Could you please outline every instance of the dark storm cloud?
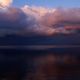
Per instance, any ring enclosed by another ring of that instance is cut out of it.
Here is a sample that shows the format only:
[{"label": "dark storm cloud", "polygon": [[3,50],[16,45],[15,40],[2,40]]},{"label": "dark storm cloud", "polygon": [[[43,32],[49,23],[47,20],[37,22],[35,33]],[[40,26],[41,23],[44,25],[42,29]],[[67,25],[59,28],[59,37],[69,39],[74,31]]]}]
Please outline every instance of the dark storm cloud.
[{"label": "dark storm cloud", "polygon": [[[29,29],[36,24],[36,22],[35,18],[24,13],[21,9],[17,8],[4,8],[0,9],[0,32],[2,35],[5,34],[10,34],[8,33],[12,34],[16,33],[15,34],[19,33],[17,34],[23,34],[29,32],[28,29]],[[31,27],[30,28],[30,26],[31,26]]]}]

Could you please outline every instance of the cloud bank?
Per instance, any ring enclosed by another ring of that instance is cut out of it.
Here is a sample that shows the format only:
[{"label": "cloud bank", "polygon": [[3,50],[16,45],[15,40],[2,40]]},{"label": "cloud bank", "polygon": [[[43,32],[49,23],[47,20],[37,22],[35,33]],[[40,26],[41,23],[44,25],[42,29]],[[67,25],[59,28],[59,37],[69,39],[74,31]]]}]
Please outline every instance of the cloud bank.
[{"label": "cloud bank", "polygon": [[[31,7],[27,5],[26,5],[23,7],[19,8],[15,8],[11,6],[9,6],[12,1],[10,0],[2,0],[4,1],[0,0],[2,1],[2,3],[0,2],[2,4],[0,8],[0,34],[1,36],[10,34],[27,35],[53,35],[57,33],[61,33],[66,34],[64,33],[68,34],[78,32],[76,31],[80,29],[80,8],[72,8],[68,9],[62,8],[58,8],[54,9],[56,8],[51,9],[42,7],[37,7],[33,6]],[[6,7],[2,7],[2,5],[3,5]],[[5,6],[6,4],[8,7]]]}]

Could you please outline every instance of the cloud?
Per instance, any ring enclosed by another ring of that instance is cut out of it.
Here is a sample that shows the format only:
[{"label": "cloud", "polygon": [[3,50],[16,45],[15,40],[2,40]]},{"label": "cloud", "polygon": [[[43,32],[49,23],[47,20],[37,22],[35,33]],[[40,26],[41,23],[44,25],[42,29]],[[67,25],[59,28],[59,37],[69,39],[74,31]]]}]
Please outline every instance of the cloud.
[{"label": "cloud", "polygon": [[17,35],[18,34],[23,35],[27,35],[31,34],[32,35],[37,34],[46,33],[46,31],[44,31],[44,29],[39,22],[34,16],[35,15],[31,15],[27,13],[24,13],[21,9],[17,8],[3,8],[1,9],[0,10],[0,32],[1,36],[11,34],[16,34]]},{"label": "cloud", "polygon": [[69,33],[67,34],[73,33],[77,30],[75,29],[80,29],[80,8],[72,8],[68,9],[60,8],[55,8],[51,9],[42,7],[37,7],[33,6],[31,7],[27,5],[25,6],[20,8],[16,8],[10,7],[0,8],[0,34],[3,35],[11,34],[22,35],[54,35],[56,33]]},{"label": "cloud", "polygon": [[[22,9],[24,12],[25,13],[32,15],[36,18],[40,25],[40,30],[43,31],[44,31],[44,33],[48,35],[49,33],[49,35],[53,35],[55,33],[72,33],[76,31],[76,29],[80,29],[79,25],[80,27],[80,8],[71,8],[67,9],[63,8],[55,8],[51,9],[42,7],[33,7],[35,6],[30,7],[28,6],[24,6]],[[67,30],[68,28],[69,30]],[[70,29],[69,28],[70,26]]]},{"label": "cloud", "polygon": [[10,5],[12,2],[12,0],[0,0],[0,3],[1,7],[6,7],[10,6]]},{"label": "cloud", "polygon": [[1,8],[0,11],[0,34],[3,35],[12,34],[29,35],[29,34],[34,35],[43,35],[41,34],[47,35],[52,33],[53,31],[51,28],[47,27],[46,27],[43,25],[42,24],[40,20],[42,19],[40,19],[41,17],[40,12],[37,11],[37,13],[35,8],[35,10],[28,8],[30,9],[25,10],[22,8],[13,8],[9,7],[9,8],[4,7],[6,8]]}]

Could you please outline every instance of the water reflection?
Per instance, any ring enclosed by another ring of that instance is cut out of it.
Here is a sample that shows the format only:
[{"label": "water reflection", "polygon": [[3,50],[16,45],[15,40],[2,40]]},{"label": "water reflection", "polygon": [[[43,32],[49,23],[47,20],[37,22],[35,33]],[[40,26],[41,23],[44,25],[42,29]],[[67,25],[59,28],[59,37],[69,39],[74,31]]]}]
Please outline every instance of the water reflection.
[{"label": "water reflection", "polygon": [[76,56],[70,55],[64,54],[66,55],[55,55],[51,53],[48,54],[43,56],[39,56],[33,59],[33,64],[32,62],[33,70],[27,75],[26,76],[26,80],[77,80],[75,79],[79,80],[80,78],[80,67],[78,58]]},{"label": "water reflection", "polygon": [[0,80],[80,80],[80,54],[79,56],[80,51],[79,48],[74,49],[70,49],[70,48],[65,50],[64,48],[53,48],[55,49],[44,50],[40,51],[42,50],[28,50],[24,49],[26,50],[16,49],[0,49]]}]

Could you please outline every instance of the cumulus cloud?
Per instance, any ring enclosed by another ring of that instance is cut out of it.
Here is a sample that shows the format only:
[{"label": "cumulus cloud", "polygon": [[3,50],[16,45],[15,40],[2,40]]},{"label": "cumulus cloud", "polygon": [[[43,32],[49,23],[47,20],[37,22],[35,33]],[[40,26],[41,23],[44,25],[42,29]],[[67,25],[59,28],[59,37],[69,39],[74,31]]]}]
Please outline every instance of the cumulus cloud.
[{"label": "cumulus cloud", "polygon": [[0,0],[0,3],[1,7],[9,7],[12,2],[12,0]]},{"label": "cumulus cloud", "polygon": [[[80,8],[72,8],[68,9],[62,8],[55,8],[57,9],[54,8],[52,9],[40,7],[36,7],[32,6],[34,7],[24,6],[22,9],[24,12],[32,15],[35,16],[40,25],[41,30],[42,30],[48,34],[50,35],[56,33],[72,33],[76,31],[76,29],[80,29]],[[68,29],[70,30],[67,30]]]},{"label": "cumulus cloud", "polygon": [[76,29],[80,29],[80,8],[73,8],[69,9],[59,8],[54,9],[56,8],[51,9],[42,7],[37,7],[33,6],[31,7],[27,5],[21,8],[16,8],[10,7],[0,8],[0,33],[1,35],[14,34],[27,35],[31,34],[32,35],[52,35],[56,33],[71,33],[75,32]]}]

